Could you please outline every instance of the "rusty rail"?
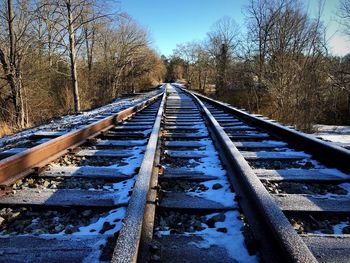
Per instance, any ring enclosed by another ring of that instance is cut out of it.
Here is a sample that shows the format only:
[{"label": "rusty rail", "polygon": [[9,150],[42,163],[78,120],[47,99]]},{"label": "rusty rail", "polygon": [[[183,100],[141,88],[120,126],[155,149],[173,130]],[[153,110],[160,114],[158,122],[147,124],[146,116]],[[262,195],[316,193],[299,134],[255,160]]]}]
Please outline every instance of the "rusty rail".
[{"label": "rusty rail", "polygon": [[143,160],[138,174],[136,180],[124,220],[123,219],[124,224],[121,230],[113,254],[112,263],[136,262],[137,260],[139,244],[140,244],[141,233],[146,205],[147,195],[148,195],[151,178],[153,172],[157,149],[157,145],[161,126],[161,122],[166,98],[166,94],[164,94],[157,115],[147,146]]},{"label": "rusty rail", "polygon": [[33,172],[37,169],[47,164],[53,160],[67,153],[70,149],[83,143],[87,139],[98,134],[102,131],[107,129],[112,126],[115,122],[119,122],[147,106],[162,96],[164,91],[159,94],[136,105],[128,108],[94,123],[86,126],[81,129],[73,131],[53,139],[47,142],[34,147],[17,154],[4,159],[0,161],[0,185],[7,186],[11,184],[15,181]]}]

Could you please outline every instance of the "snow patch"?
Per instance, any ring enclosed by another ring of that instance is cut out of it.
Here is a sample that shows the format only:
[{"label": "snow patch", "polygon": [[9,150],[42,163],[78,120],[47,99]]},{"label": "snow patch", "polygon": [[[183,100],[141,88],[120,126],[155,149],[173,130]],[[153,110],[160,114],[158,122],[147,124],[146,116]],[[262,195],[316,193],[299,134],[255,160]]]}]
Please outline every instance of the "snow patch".
[{"label": "snow patch", "polygon": [[[225,248],[231,257],[239,262],[258,262],[257,256],[250,256],[244,244],[244,238],[242,234],[241,229],[243,227],[243,223],[238,219],[239,215],[238,211],[230,211],[225,213],[226,218],[225,218],[224,222],[215,222],[215,228],[206,228],[201,231],[195,232],[194,235],[202,237],[204,241],[197,242],[193,242],[193,244],[200,248],[210,248],[210,246],[214,245]],[[227,233],[218,232],[216,228],[227,228]],[[216,213],[205,216],[208,219],[212,217],[218,213]]]},{"label": "snow patch", "polygon": [[342,232],[343,228],[348,226],[349,222],[347,221],[344,221],[340,222],[340,223],[333,226],[333,230],[335,235],[340,235],[344,234]]},{"label": "snow patch", "polygon": [[122,225],[122,220],[125,216],[126,212],[126,208],[124,207],[120,207],[109,211],[107,215],[103,217],[99,217],[99,218],[96,222],[89,224],[91,225],[84,226],[79,228],[79,232],[76,232],[72,234],[76,236],[83,235],[99,234],[99,231],[103,230],[104,224],[108,222],[111,226],[114,226],[112,228],[104,232],[104,234],[111,235],[117,232],[121,229]]},{"label": "snow patch", "polygon": [[[211,180],[203,182],[200,183],[204,185],[209,189],[205,191],[191,192],[186,192],[187,195],[204,198],[205,199],[217,202],[221,204],[226,207],[237,207],[237,203],[234,201],[235,195],[236,194],[231,191],[229,182],[226,180],[223,179],[219,180]],[[213,189],[213,184],[218,184],[222,185],[222,188],[217,189]]]}]

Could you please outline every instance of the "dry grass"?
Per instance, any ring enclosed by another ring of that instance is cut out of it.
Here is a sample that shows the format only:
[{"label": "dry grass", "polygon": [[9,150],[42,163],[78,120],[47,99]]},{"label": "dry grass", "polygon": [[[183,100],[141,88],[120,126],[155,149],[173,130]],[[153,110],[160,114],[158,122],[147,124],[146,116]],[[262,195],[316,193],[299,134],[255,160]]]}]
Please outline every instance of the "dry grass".
[{"label": "dry grass", "polygon": [[2,122],[0,122],[0,138],[7,135],[13,134],[15,131],[15,129],[7,124],[8,123]]}]

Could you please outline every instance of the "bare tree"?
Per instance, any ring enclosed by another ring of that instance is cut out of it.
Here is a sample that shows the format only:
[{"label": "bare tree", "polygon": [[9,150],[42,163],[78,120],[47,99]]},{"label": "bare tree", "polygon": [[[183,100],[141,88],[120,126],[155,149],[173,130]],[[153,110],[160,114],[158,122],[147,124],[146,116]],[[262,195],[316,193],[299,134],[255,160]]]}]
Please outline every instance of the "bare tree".
[{"label": "bare tree", "polygon": [[350,1],[348,0],[342,0],[339,5],[337,14],[339,18],[339,22],[343,27],[343,31],[346,35],[350,37]]},{"label": "bare tree", "polygon": [[[324,86],[326,74],[320,74],[326,52],[324,40],[324,32],[322,24],[320,21],[320,12],[316,19],[310,19],[308,15],[303,8],[299,1],[293,0],[280,0],[275,2],[269,2],[268,7],[269,13],[263,17],[263,22],[256,24],[263,28],[259,30],[265,33],[261,36],[259,33],[256,36],[258,44],[258,68],[260,73],[259,82],[263,82],[266,86],[272,100],[273,106],[271,109],[274,113],[276,118],[285,120],[285,122],[297,124],[301,128],[309,129],[312,122],[319,112],[317,111],[318,95],[320,88]],[[265,10],[267,5],[266,1],[253,2],[261,6],[252,6],[253,10]],[[261,42],[263,47],[263,52],[261,49]]]},{"label": "bare tree", "polygon": [[228,72],[230,65],[231,59],[235,51],[239,44],[239,28],[233,19],[227,17],[223,17],[214,24],[212,31],[208,33],[209,43],[209,51],[214,59],[215,63],[216,71],[216,91],[217,95],[220,95],[220,92],[228,87],[229,84],[228,79]]},{"label": "bare tree", "polygon": [[[96,31],[89,32],[89,25],[100,19],[105,18],[109,15],[101,11],[101,8],[96,8],[96,1],[92,0],[50,0],[50,4],[54,14],[58,18],[55,22],[54,31],[55,29],[56,45],[61,48],[64,52],[68,54],[69,59],[70,71],[71,85],[73,93],[74,103],[74,111],[77,112],[81,111],[78,80],[77,61],[78,53],[83,43],[89,40],[86,39]],[[87,50],[90,60],[92,56],[92,50],[91,46],[87,46]],[[91,62],[89,67],[92,67]]]},{"label": "bare tree", "polygon": [[18,127],[23,127],[26,125],[25,112],[25,104],[23,96],[24,90],[22,76],[22,66],[28,54],[28,50],[34,39],[33,34],[31,34],[31,27],[34,20],[34,15],[36,11],[27,1],[20,1],[13,3],[13,0],[8,0],[1,3],[0,26],[0,31],[3,32],[0,36],[0,61],[6,81],[11,91],[11,98],[14,106],[16,123]]},{"label": "bare tree", "polygon": [[186,80],[189,86],[191,86],[191,84],[193,76],[193,66],[195,62],[196,57],[195,56],[195,51],[197,44],[194,42],[190,42],[182,44],[178,44],[173,52],[174,56],[178,57],[182,59],[184,63],[184,77]]},{"label": "bare tree", "polygon": [[129,16],[124,14],[120,17],[118,29],[113,32],[112,42],[108,44],[111,56],[113,59],[114,70],[113,83],[113,93],[115,97],[118,92],[125,89],[134,92],[135,90],[133,79],[140,73],[137,72],[142,64],[146,62],[144,55],[144,52],[149,44],[147,32],[141,27]]}]

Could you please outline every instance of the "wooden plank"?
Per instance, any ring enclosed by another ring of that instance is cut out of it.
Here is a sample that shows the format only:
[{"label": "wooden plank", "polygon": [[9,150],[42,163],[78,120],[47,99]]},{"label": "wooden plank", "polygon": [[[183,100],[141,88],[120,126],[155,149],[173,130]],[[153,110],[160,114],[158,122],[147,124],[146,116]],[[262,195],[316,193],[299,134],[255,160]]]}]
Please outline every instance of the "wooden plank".
[{"label": "wooden plank", "polygon": [[164,153],[168,156],[174,158],[181,158],[190,159],[201,158],[208,157],[208,156],[205,152],[201,151],[182,151],[170,150],[166,150]]},{"label": "wooden plank", "polygon": [[183,115],[186,116],[196,116],[200,115],[200,113],[197,109],[197,111],[166,111],[165,116]]},{"label": "wooden plank", "polygon": [[178,109],[185,110],[183,109],[187,110],[191,110],[196,111],[198,110],[193,108],[197,107],[195,105],[191,106],[171,106],[167,105],[166,107],[166,111],[169,110],[180,110]]},{"label": "wooden plank", "polygon": [[261,151],[259,152],[241,151],[241,153],[245,159],[250,160],[300,160],[308,157],[305,153],[301,152],[265,152]]},{"label": "wooden plank", "polygon": [[135,121],[129,120],[126,122],[121,123],[124,125],[133,126],[148,125],[153,125],[154,122],[152,121],[141,121],[133,120]]},{"label": "wooden plank", "polygon": [[45,137],[49,138],[53,138],[61,136],[67,133],[68,132],[58,131],[41,131],[37,132],[30,136],[33,137],[43,138]]},{"label": "wooden plank", "polygon": [[169,130],[196,130],[200,129],[200,127],[190,126],[170,126],[166,125],[165,124],[164,129]]},{"label": "wooden plank", "polygon": [[342,197],[331,199],[324,196],[293,194],[272,194],[273,197],[280,208],[284,211],[307,212],[337,212],[350,213],[350,199],[347,197]]},{"label": "wooden plank", "polygon": [[350,180],[350,176],[345,175],[338,171],[337,173],[334,169],[286,169],[274,170],[258,169],[254,169],[255,174],[262,180],[275,181],[297,181],[297,182],[301,181],[306,182],[304,181],[315,182],[331,182],[338,181],[336,182],[348,181]]},{"label": "wooden plank", "polygon": [[205,175],[202,173],[181,174],[175,174],[165,173],[164,175],[159,177],[158,180],[165,181],[182,180],[199,182],[218,179],[218,177]]},{"label": "wooden plank", "polygon": [[125,174],[123,171],[123,167],[119,168],[102,167],[88,166],[75,167],[71,166],[63,166],[61,167],[52,167],[40,173],[39,176],[46,177],[75,177],[88,178],[105,179],[116,180],[116,181],[128,179],[132,177],[132,174]]},{"label": "wooden plank", "polygon": [[227,128],[233,127],[247,125],[243,122],[239,121],[235,121],[231,122],[227,122],[221,123],[220,124],[224,129]]},{"label": "wooden plank", "polygon": [[224,126],[224,130],[227,132],[236,131],[257,131],[257,129],[256,128],[243,125],[241,126],[225,127]]},{"label": "wooden plank", "polygon": [[35,145],[37,145],[48,142],[48,141],[52,139],[48,138],[43,138],[41,139],[40,139],[35,142],[34,141]]},{"label": "wooden plank", "polygon": [[146,134],[139,132],[135,133],[127,132],[118,132],[112,133],[114,132],[110,132],[102,134],[99,137],[103,139],[113,140],[116,139],[134,138],[138,138],[141,139],[145,138],[150,134]]},{"label": "wooden plank", "polygon": [[152,125],[148,125],[132,126],[125,125],[121,126],[117,126],[112,128],[111,130],[114,131],[126,131],[143,130],[148,130],[152,128]]},{"label": "wooden plank", "polygon": [[124,200],[120,200],[120,196],[117,191],[114,192],[106,190],[100,190],[96,191],[92,190],[63,189],[35,189],[27,188],[29,189],[16,190],[15,194],[11,193],[5,195],[0,198],[0,204],[5,205],[32,205],[55,206],[77,206],[100,207],[123,206],[128,204]]},{"label": "wooden plank", "polygon": [[201,170],[200,172],[194,169],[190,168],[186,168],[182,167],[178,168],[169,168],[169,167],[165,169],[164,174],[165,175],[170,174],[174,175],[179,174],[179,175],[184,174],[189,174],[200,175],[204,175],[204,174]]},{"label": "wooden plank", "polygon": [[320,263],[348,263],[350,256],[350,235],[341,235],[343,236],[335,235],[326,235],[309,234],[305,235],[301,235],[303,240],[310,249]]},{"label": "wooden plank", "polygon": [[274,148],[283,147],[287,146],[287,143],[282,142],[278,143],[274,143],[258,142],[243,141],[239,142],[233,142],[236,147],[239,148]]},{"label": "wooden plank", "polygon": [[1,159],[6,158],[13,155],[17,154],[24,151],[28,149],[29,148],[17,147],[19,148],[14,148],[10,149],[0,152],[0,157]]},{"label": "wooden plank", "polygon": [[97,146],[125,146],[130,147],[139,146],[143,146],[147,144],[146,140],[99,140],[94,144]]},{"label": "wooden plank", "polygon": [[241,134],[227,133],[227,134],[230,138],[234,140],[235,139],[245,139],[252,140],[265,139],[269,138],[269,134],[264,133],[256,134]]},{"label": "wooden plank", "polygon": [[191,121],[198,121],[203,120],[201,116],[192,117],[191,115],[191,117],[187,116],[186,117],[184,116],[165,116],[165,119],[168,121],[179,121],[177,120],[184,121],[184,120]]},{"label": "wooden plank", "polygon": [[164,144],[165,147],[174,148],[193,148],[204,147],[205,145],[206,144],[199,141],[165,141]]},{"label": "wooden plank", "polygon": [[217,111],[217,113],[210,112],[213,114],[214,118],[227,117],[232,117],[230,118],[235,117],[230,114],[225,113],[222,111]]},{"label": "wooden plank", "polygon": [[[238,123],[243,124],[245,124],[237,119],[219,119],[216,121],[220,123],[220,125],[223,124]],[[223,127],[225,126],[223,125],[222,125]]]},{"label": "wooden plank", "polygon": [[[163,235],[154,239],[159,243],[161,248],[160,253],[161,262],[173,263],[177,262],[186,263],[205,263],[222,262],[226,262],[237,263],[238,261],[232,258],[229,254],[226,248],[219,244],[215,244],[210,243],[203,238],[200,234],[192,233],[189,235],[177,234]],[[208,246],[203,246],[204,243]],[[234,239],[231,240],[234,242]]]},{"label": "wooden plank", "polygon": [[175,138],[180,139],[180,138],[184,139],[189,138],[194,139],[194,138],[198,139],[207,138],[208,136],[208,134],[204,134],[200,133],[196,134],[194,133],[163,133],[162,137],[165,138]]},{"label": "wooden plank", "polygon": [[130,157],[134,155],[134,154],[132,151],[128,150],[90,150],[84,149],[79,151],[74,155],[79,156],[85,156],[106,157]]},{"label": "wooden plank", "polygon": [[145,115],[143,116],[133,116],[131,120],[129,120],[130,121],[132,120],[137,121],[149,120],[154,118],[155,117],[154,115],[150,116],[145,116]]},{"label": "wooden plank", "polygon": [[231,115],[232,116],[217,116],[217,118],[214,114],[214,118],[218,121],[221,122],[219,121],[224,121],[228,120],[233,121],[237,121],[238,119]]},{"label": "wooden plank", "polygon": [[171,125],[182,126],[180,125],[184,126],[188,126],[190,124],[196,125],[200,125],[204,123],[203,122],[202,120],[194,121],[183,120],[179,121],[166,121],[168,120],[164,121],[165,125]]},{"label": "wooden plank", "polygon": [[97,252],[99,255],[99,246],[105,242],[107,235],[93,235],[54,235],[32,236],[27,235],[0,237],[0,248],[1,246],[0,262],[53,262],[57,263],[62,262],[84,262],[88,257]]},{"label": "wooden plank", "polygon": [[165,192],[161,200],[159,205],[161,208],[174,209],[180,209],[203,210],[227,210],[236,209],[236,206],[225,206],[220,203],[211,200],[203,199],[205,198],[191,196],[183,192]]},{"label": "wooden plank", "polygon": [[137,117],[141,117],[139,116],[146,117],[155,117],[155,113],[147,113],[141,112],[136,115],[134,116]]}]

